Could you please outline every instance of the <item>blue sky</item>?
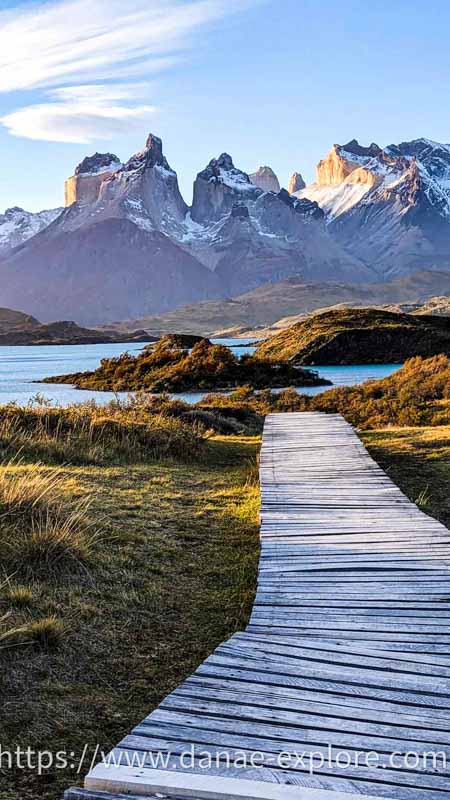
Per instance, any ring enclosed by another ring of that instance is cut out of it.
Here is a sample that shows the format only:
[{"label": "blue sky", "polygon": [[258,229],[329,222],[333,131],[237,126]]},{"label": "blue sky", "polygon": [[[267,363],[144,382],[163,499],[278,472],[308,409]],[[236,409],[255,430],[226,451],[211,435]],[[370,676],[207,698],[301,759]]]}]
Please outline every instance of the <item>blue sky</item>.
[{"label": "blue sky", "polygon": [[97,151],[113,151],[124,160],[142,146],[149,130],[161,136],[170,165],[177,170],[182,190],[189,201],[194,176],[211,158],[226,150],[232,154],[236,165],[249,172],[264,164],[272,165],[284,185],[293,171],[300,170],[308,181],[313,179],[315,165],[334,143],[356,138],[364,145],[374,141],[382,145],[423,136],[445,142],[450,142],[450,91],[449,4],[440,0],[383,2],[288,0],[80,0],[0,2],[0,211],[15,204],[34,210],[62,204],[64,180],[84,155]]}]

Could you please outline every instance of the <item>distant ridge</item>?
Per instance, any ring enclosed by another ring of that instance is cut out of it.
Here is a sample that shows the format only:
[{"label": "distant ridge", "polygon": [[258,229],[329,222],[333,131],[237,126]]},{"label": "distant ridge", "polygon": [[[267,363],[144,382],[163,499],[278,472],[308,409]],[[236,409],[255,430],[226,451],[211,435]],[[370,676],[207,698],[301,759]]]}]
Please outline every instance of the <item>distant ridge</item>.
[{"label": "distant ridge", "polygon": [[379,306],[395,303],[412,303],[419,306],[438,294],[447,293],[450,297],[450,273],[424,270],[388,283],[377,283],[357,285],[333,283],[306,283],[296,278],[262,286],[255,290],[235,297],[191,305],[160,315],[134,319],[117,324],[125,330],[138,327],[148,330],[156,335],[162,332],[183,332],[209,336],[214,335],[266,335],[265,329],[283,318],[309,314],[313,311],[338,304],[344,304],[355,307]]}]

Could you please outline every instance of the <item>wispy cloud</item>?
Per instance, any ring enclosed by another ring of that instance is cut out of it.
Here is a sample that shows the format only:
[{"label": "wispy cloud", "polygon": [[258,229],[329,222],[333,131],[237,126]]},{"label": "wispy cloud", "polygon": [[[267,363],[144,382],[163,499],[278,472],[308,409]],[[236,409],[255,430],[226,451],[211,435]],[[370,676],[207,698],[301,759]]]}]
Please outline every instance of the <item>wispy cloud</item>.
[{"label": "wispy cloud", "polygon": [[207,25],[248,6],[253,0],[51,0],[0,12],[0,93],[37,90],[38,102],[8,113],[0,120],[15,136],[58,141],[87,142],[115,134],[125,127],[154,113],[155,107],[142,103],[143,87],[126,81],[147,78],[165,70],[184,57],[195,33]]},{"label": "wispy cloud", "polygon": [[117,85],[93,85],[74,86],[56,89],[48,93],[50,102],[33,105],[22,108],[3,117],[1,121],[12,135],[38,140],[80,143],[87,143],[100,139],[111,139],[125,128],[129,128],[150,119],[157,109],[153,106],[132,103],[140,93],[141,87],[135,87],[131,84]]}]

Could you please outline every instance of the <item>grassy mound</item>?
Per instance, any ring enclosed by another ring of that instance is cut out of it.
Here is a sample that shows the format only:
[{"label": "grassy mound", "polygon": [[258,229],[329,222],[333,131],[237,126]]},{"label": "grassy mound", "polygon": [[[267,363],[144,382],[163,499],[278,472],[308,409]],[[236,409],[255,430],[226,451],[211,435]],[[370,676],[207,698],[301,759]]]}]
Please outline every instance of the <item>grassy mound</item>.
[{"label": "grassy mound", "polygon": [[103,360],[100,367],[96,371],[47,378],[46,382],[71,383],[82,389],[122,391],[179,392],[225,389],[247,384],[259,389],[267,386],[278,387],[290,385],[302,386],[329,385],[329,381],[320,378],[314,371],[299,369],[284,361],[279,362],[245,354],[238,359],[227,346],[212,344],[206,338],[197,342],[190,351],[180,348],[176,337],[165,337],[154,347],[145,349],[135,357],[126,353],[117,358]]},{"label": "grassy mound", "polygon": [[374,309],[341,309],[314,315],[284,330],[259,345],[255,354],[261,358],[286,359],[292,363],[310,365],[331,364],[398,363],[415,356],[429,357],[443,353],[450,356],[450,318],[431,316],[414,316],[407,314],[400,314]]}]

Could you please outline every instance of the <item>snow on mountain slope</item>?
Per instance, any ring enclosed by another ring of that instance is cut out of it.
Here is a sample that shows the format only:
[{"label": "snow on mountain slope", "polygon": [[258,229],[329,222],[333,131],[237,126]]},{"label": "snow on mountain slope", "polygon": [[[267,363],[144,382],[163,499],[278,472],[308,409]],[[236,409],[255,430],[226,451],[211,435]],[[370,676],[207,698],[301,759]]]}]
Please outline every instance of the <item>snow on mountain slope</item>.
[{"label": "snow on mountain slope", "polygon": [[361,201],[364,196],[370,191],[370,186],[363,183],[350,183],[344,182],[339,184],[329,185],[312,184],[302,190],[295,192],[295,196],[299,198],[306,198],[317,203],[325,212],[327,224],[332,219],[348,210]]},{"label": "snow on mountain slope", "polygon": [[437,143],[427,139],[418,139],[382,149],[375,144],[363,148],[355,139],[345,145],[334,145],[328,155],[317,166],[317,181],[295,195],[316,201],[326,214],[326,222],[331,235],[347,249],[385,277],[404,274],[425,266],[429,267],[450,268],[450,145]]},{"label": "snow on mountain slope", "polygon": [[252,289],[267,281],[278,280],[294,275],[326,280],[332,278],[349,279],[349,274],[357,282],[373,278],[372,271],[346,251],[327,233],[322,212],[315,201],[291,196],[285,189],[278,192],[266,191],[254,185],[247,174],[236,168],[229,154],[224,153],[218,159],[214,159],[198,175],[194,184],[193,205],[184,223],[187,228],[182,241],[193,255],[217,274],[227,294]]},{"label": "snow on mountain slope", "polygon": [[40,232],[53,222],[62,213],[62,208],[47,210],[35,213],[26,211],[18,207],[14,207],[6,210],[4,214],[0,216],[0,256],[3,256],[15,247],[22,244]]}]

